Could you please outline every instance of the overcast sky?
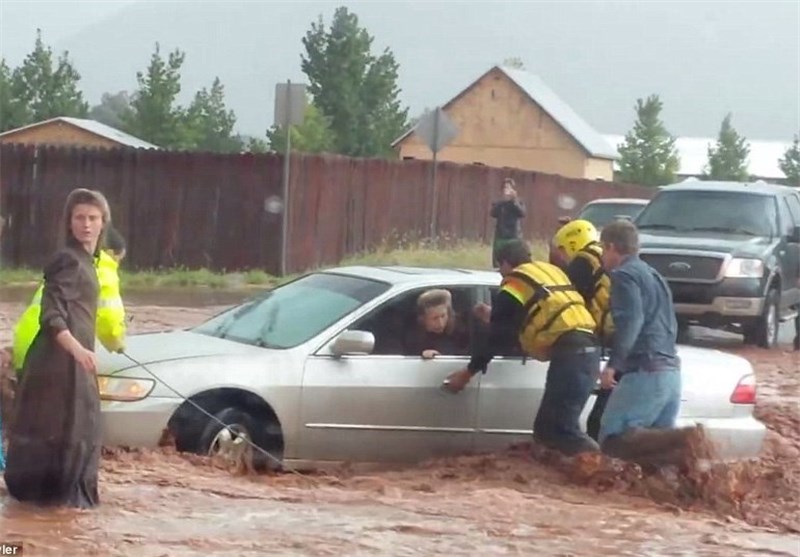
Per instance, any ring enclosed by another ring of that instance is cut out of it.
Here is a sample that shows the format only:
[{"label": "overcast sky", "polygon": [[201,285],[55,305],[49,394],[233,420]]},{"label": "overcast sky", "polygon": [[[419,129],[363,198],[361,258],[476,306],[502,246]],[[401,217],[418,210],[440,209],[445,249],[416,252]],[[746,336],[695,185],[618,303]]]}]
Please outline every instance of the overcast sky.
[{"label": "overcast sky", "polygon": [[300,68],[301,38],[320,13],[328,22],[337,5],[347,5],[375,37],[376,48],[391,47],[399,62],[402,97],[413,114],[445,102],[494,64],[516,55],[601,133],[625,133],[633,123],[635,99],[656,92],[663,97],[667,127],[675,135],[714,136],[725,113],[732,112],[734,126],[750,138],[788,140],[800,130],[800,0],[771,1],[701,1],[465,2],[327,2],[199,1],[138,0],[70,1],[0,0],[0,52],[11,66],[18,65],[32,46],[37,26],[43,30],[45,41],[59,51],[68,49],[83,78],[81,85],[90,103],[96,104],[104,91],[133,90],[136,71],[145,69],[156,41],[165,49],[182,48],[186,53],[181,100],[186,103],[196,91],[219,76],[225,84],[228,102],[237,114],[239,131],[260,136],[272,122],[274,83],[287,79],[304,80]]}]

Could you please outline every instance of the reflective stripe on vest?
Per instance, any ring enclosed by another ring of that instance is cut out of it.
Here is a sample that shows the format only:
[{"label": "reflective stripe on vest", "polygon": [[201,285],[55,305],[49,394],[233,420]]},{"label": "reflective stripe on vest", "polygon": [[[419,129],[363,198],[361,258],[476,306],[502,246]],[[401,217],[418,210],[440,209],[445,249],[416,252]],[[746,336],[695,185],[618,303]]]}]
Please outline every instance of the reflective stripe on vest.
[{"label": "reflective stripe on vest", "polygon": [[505,278],[500,288],[515,297],[525,307],[526,317],[520,332],[520,344],[526,353],[539,360],[549,360],[550,351],[554,343],[565,333],[573,331],[594,332],[595,323],[582,298],[563,271],[554,265],[542,262],[535,262],[519,266]]},{"label": "reflective stripe on vest", "polygon": [[114,298],[99,299],[97,307],[99,309],[115,309],[124,310],[124,305],[122,299],[119,297],[112,297]]}]

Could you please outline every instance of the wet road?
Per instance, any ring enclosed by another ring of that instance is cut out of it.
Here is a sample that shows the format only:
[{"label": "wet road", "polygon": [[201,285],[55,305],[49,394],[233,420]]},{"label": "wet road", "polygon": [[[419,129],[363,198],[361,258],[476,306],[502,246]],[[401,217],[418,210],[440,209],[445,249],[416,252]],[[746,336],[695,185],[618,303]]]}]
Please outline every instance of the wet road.
[{"label": "wet road", "polygon": [[[466,478],[463,472],[473,465],[487,466],[479,460],[464,459],[455,465],[455,479],[437,479],[436,468],[366,476],[315,478],[316,487],[299,477],[231,477],[213,467],[194,464],[179,456],[144,454],[122,454],[105,460],[102,478],[103,505],[93,512],[40,511],[6,500],[0,513],[0,539],[26,541],[28,555],[176,556],[336,555],[371,556],[473,555],[610,556],[721,556],[797,555],[800,538],[760,530],[742,523],[701,514],[671,512],[640,499],[613,494],[588,496],[585,489],[553,484],[554,473],[525,463],[501,472],[498,482],[479,478],[481,470]],[[515,481],[502,480],[504,474],[514,474]]]},{"label": "wet road", "polygon": [[[512,456],[477,456],[427,463],[404,470],[361,472],[346,467],[326,475],[237,477],[194,455],[178,455],[168,449],[160,451],[111,452],[104,458],[100,485],[103,504],[95,511],[37,510],[10,500],[0,481],[0,541],[25,541],[27,555],[169,556],[332,555],[374,556],[484,555],[601,556],[800,556],[800,468],[800,414],[797,401],[800,393],[800,354],[742,347],[740,338],[694,329],[696,343],[732,350],[752,359],[759,373],[761,417],[772,429],[767,456],[754,471],[750,493],[737,516],[700,503],[695,510],[682,510],[650,490],[646,498],[621,488],[600,493],[569,480],[559,468]],[[219,309],[216,305],[199,308],[130,305],[133,332],[195,324]],[[23,306],[0,302],[0,346],[9,342],[11,315],[17,315]],[[784,326],[784,339],[791,341],[792,331]]]}]

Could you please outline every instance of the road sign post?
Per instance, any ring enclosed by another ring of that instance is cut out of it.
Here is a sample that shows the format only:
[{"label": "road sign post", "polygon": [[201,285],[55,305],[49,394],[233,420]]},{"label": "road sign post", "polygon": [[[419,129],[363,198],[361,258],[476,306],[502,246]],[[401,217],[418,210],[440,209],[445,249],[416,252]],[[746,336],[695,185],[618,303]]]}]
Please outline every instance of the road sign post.
[{"label": "road sign post", "polygon": [[436,237],[437,233],[438,200],[437,183],[438,152],[453,141],[458,134],[458,128],[440,107],[436,107],[433,111],[428,111],[420,118],[415,128],[415,132],[428,146],[431,150],[433,155],[430,181],[431,209],[429,234],[431,238]]},{"label": "road sign post", "polygon": [[281,276],[285,275],[287,271],[288,235],[290,220],[290,197],[289,188],[291,145],[291,129],[293,125],[298,125],[303,122],[306,106],[306,86],[302,84],[293,84],[290,79],[285,84],[281,83],[276,85],[274,122],[276,126],[282,127],[286,135],[284,154],[282,178],[282,215],[280,271]]}]

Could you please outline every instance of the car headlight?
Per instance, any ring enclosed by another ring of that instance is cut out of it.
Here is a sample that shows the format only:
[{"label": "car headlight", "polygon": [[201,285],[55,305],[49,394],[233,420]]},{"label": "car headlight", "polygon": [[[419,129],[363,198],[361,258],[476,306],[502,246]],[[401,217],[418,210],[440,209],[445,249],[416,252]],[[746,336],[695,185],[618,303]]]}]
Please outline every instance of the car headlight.
[{"label": "car headlight", "polygon": [[725,275],[726,278],[762,278],[764,271],[764,262],[758,259],[733,258],[729,263],[726,270]]},{"label": "car headlight", "polygon": [[155,386],[155,382],[150,379],[144,379],[109,376],[98,376],[98,382],[99,392],[101,400],[105,400],[127,402],[137,401],[143,399],[148,396]]}]

